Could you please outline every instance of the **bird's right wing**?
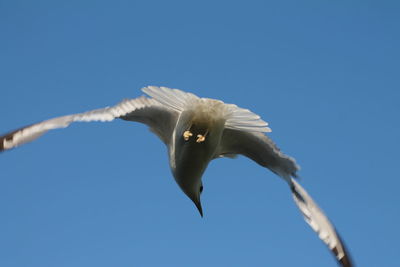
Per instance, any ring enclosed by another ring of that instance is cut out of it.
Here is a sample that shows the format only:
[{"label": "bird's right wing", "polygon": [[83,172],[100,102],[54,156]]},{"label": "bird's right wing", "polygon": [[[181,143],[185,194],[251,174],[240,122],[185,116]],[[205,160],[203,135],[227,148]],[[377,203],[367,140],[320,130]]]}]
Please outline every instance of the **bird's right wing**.
[{"label": "bird's right wing", "polygon": [[236,155],[240,154],[250,158],[262,166],[268,168],[272,171],[286,180],[290,186],[296,204],[302,213],[306,221],[317,234],[322,241],[327,245],[334,255],[339,263],[344,267],[353,267],[349,254],[346,250],[344,245],[334,227],[322,210],[318,206],[301,185],[291,177],[296,177],[296,173],[299,169],[294,159],[282,153],[274,143],[264,133],[243,131],[230,129],[225,129],[221,139],[221,143],[214,158],[220,157]]},{"label": "bird's right wing", "polygon": [[36,139],[48,131],[54,129],[63,128],[68,127],[72,122],[111,121],[117,118],[126,120],[135,121],[147,124],[164,142],[167,142],[167,138],[172,133],[173,123],[178,116],[176,112],[153,99],[142,96],[134,99],[127,99],[114,106],[94,110],[86,112],[58,117],[23,127],[14,131],[8,133],[0,137],[0,152],[11,149]]}]

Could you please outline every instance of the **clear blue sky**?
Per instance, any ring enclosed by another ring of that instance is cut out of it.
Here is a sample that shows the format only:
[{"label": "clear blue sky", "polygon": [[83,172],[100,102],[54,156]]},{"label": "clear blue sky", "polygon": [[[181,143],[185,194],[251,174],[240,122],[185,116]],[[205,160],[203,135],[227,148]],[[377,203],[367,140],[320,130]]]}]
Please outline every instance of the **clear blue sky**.
[{"label": "clear blue sky", "polygon": [[[301,182],[334,222],[359,266],[399,266],[400,212],[399,141],[400,89],[399,75],[400,49],[398,1],[59,1],[15,1],[0,1],[0,132],[5,132],[43,119],[112,105],[124,98],[141,96],[140,88],[147,85],[160,85],[188,90],[200,96],[220,99],[252,110],[269,122],[273,131],[270,135],[284,152],[296,158],[301,167]],[[83,123],[49,133],[38,141],[0,155],[0,266],[14,267],[205,266],[337,266],[328,250],[306,224],[294,204],[286,184],[273,174],[245,158],[215,160],[203,176],[204,190],[202,199],[205,217],[201,218],[191,201],[177,187],[170,173],[165,146],[142,125],[120,121],[109,123]]]}]

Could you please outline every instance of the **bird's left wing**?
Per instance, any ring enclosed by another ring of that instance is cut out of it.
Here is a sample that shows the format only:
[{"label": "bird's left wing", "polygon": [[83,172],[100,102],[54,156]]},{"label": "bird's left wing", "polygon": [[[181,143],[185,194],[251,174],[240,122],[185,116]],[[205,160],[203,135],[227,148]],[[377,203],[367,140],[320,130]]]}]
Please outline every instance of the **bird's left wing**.
[{"label": "bird's left wing", "polygon": [[340,265],[344,267],[349,267],[353,266],[352,261],[348,252],[347,251],[343,241],[341,239],[335,228],[327,217],[317,204],[306,191],[298,182],[291,178],[292,183],[291,190],[292,188],[293,197],[296,203],[304,217],[305,220],[310,226],[318,235],[321,240],[327,245],[334,255]]},{"label": "bird's left wing", "polygon": [[250,158],[262,166],[266,167],[286,180],[290,186],[295,203],[299,208],[303,215],[305,220],[318,235],[321,240],[327,245],[334,255],[339,263],[344,267],[353,267],[349,254],[346,250],[344,245],[334,227],[322,210],[318,206],[301,185],[291,177],[296,177],[296,173],[299,169],[294,159],[282,153],[274,143],[264,133],[243,131],[230,129],[225,129],[221,139],[221,143],[214,158],[240,154]]},{"label": "bird's left wing", "polygon": [[[75,122],[107,121],[111,121],[117,118],[145,123],[155,132],[159,135],[161,139],[165,139],[166,135],[170,129],[165,128],[171,126],[164,121],[172,120],[176,116],[175,111],[165,107],[156,100],[142,96],[134,99],[127,99],[114,106],[94,110],[86,112],[58,117],[47,120],[24,127],[8,133],[0,137],[0,152],[11,149],[36,139],[48,131],[53,129],[64,128]],[[158,123],[162,120],[165,123]]]},{"label": "bird's left wing", "polygon": [[263,133],[254,131],[248,131],[225,128],[221,140],[220,145],[217,149],[215,158],[219,157],[238,155],[243,155],[251,159],[261,165],[269,169],[280,176],[291,176],[296,177],[296,173],[299,169],[299,168],[294,159],[282,153],[272,140]]}]

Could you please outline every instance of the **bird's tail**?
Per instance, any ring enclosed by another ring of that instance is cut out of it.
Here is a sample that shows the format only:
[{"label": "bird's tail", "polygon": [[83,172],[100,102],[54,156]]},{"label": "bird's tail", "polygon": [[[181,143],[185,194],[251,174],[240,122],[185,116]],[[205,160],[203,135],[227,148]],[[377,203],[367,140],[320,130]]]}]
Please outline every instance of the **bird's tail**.
[{"label": "bird's tail", "polygon": [[346,267],[350,267],[354,266],[352,262],[349,254],[346,250],[345,246],[335,228],[324,213],[318,206],[316,203],[299,183],[292,178],[291,178],[289,183],[292,193],[295,202],[298,207],[303,215],[305,220],[318,235],[321,240],[327,245],[334,255],[341,266]]}]

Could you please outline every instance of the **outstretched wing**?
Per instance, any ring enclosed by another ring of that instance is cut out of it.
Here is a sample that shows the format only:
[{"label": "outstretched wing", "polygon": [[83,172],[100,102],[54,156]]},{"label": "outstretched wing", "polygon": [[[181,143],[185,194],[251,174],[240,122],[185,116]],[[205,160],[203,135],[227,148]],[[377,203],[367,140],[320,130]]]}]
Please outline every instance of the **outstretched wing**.
[{"label": "outstretched wing", "polygon": [[11,149],[23,144],[34,140],[50,130],[68,127],[72,122],[111,121],[117,118],[145,123],[165,142],[167,142],[167,138],[172,132],[173,124],[171,123],[177,116],[176,112],[164,106],[156,100],[142,96],[134,99],[127,99],[114,106],[94,110],[86,112],[58,117],[37,123],[15,130],[0,137],[0,152]]},{"label": "outstretched wing", "polygon": [[216,153],[215,157],[224,157],[225,155],[232,156],[237,154],[239,155],[243,155],[253,160],[262,166],[267,168],[282,177],[291,176],[296,177],[296,173],[299,169],[299,168],[294,159],[282,153],[276,145],[265,134],[258,132],[244,131],[226,128],[223,133],[220,145]]},{"label": "outstretched wing", "polygon": [[349,267],[353,266],[349,254],[346,250],[345,246],[335,228],[324,213],[318,206],[316,203],[299,183],[293,179],[291,179],[292,184],[291,188],[295,202],[299,208],[303,215],[305,220],[318,235],[321,240],[327,245],[334,255],[340,264],[344,267]]},{"label": "outstretched wing", "polygon": [[250,158],[262,166],[266,167],[286,180],[291,188],[294,200],[302,213],[306,221],[318,235],[322,241],[326,244],[335,256],[339,263],[344,267],[349,267],[353,266],[344,245],[334,227],[327,217],[305,190],[292,177],[296,177],[296,172],[300,169],[294,159],[282,153],[272,141],[262,133],[241,131],[229,129],[225,129],[222,137],[220,146],[215,157],[219,157],[230,156],[239,154]]}]

